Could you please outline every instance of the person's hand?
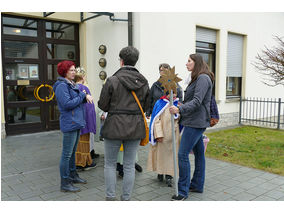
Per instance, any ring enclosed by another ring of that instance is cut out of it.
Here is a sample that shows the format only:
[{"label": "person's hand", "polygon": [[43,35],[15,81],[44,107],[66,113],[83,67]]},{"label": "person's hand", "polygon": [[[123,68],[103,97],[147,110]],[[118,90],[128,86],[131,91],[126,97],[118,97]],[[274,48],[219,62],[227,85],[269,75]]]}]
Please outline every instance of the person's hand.
[{"label": "person's hand", "polygon": [[181,106],[183,104],[180,102],[178,102],[178,106]]},{"label": "person's hand", "polygon": [[105,121],[103,120],[105,120],[105,116],[103,115],[101,115],[101,120]]},{"label": "person's hand", "polygon": [[91,95],[87,94],[86,97],[87,102],[91,104],[93,103],[93,97]]},{"label": "person's hand", "polygon": [[163,137],[159,137],[161,138],[156,138],[157,142],[158,142],[162,143],[163,141]]},{"label": "person's hand", "polygon": [[175,106],[171,106],[169,109],[169,110],[171,114],[175,114],[179,113],[179,108]]}]

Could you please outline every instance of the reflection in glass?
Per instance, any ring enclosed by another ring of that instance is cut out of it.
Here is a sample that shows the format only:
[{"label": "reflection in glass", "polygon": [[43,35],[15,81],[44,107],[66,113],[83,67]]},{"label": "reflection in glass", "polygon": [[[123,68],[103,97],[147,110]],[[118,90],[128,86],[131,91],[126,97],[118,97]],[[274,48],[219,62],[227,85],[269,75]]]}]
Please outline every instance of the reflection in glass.
[{"label": "reflection in glass", "polygon": [[226,88],[226,95],[229,96],[240,96],[241,94],[241,77],[227,77]]},{"label": "reflection in glass", "polygon": [[8,40],[4,41],[4,53],[6,58],[32,58],[36,59],[39,58],[38,53],[38,43],[31,42],[13,41],[6,41]]},{"label": "reflection in glass", "polygon": [[205,62],[206,62],[209,67],[210,71],[214,72],[213,69],[214,71],[213,64],[214,60],[213,62],[214,55],[211,53],[204,53],[198,52],[202,57]]},{"label": "reflection in glass", "polygon": [[41,121],[40,116],[40,108],[39,106],[37,107],[12,107],[8,108],[8,121],[6,121],[10,124],[29,123],[39,122]]},{"label": "reflection in glass", "polygon": [[28,36],[33,37],[37,37],[37,30],[21,29],[23,28],[13,27],[3,27],[3,33],[6,34],[11,35]]},{"label": "reflection in glass", "polygon": [[3,17],[3,34],[13,35],[26,36],[37,37],[37,21],[31,19],[25,18],[19,18],[7,17]]},{"label": "reflection in glass", "polygon": [[21,79],[32,80],[38,80],[39,78],[39,71],[38,64],[6,64],[5,67],[5,79],[8,80],[17,80]]},{"label": "reflection in glass", "polygon": [[[7,95],[6,95],[8,103],[13,102],[30,101],[34,101],[38,100],[35,98],[35,92],[36,86],[32,85],[28,85],[26,86],[20,85],[22,86],[6,86],[6,89]],[[44,92],[40,90],[38,94],[43,96],[44,95],[40,93]]]},{"label": "reflection in glass", "polygon": [[75,52],[75,46],[73,45],[54,44],[47,44],[47,55],[48,59],[58,59],[75,60],[76,57]]},{"label": "reflection in glass", "polygon": [[50,106],[49,107],[49,119],[50,121],[59,120],[60,113],[57,105],[52,105]]},{"label": "reflection in glass", "polygon": [[46,22],[46,36],[47,38],[60,39],[74,40],[74,35],[75,29],[74,24],[61,23],[53,22]]},{"label": "reflection in glass", "polygon": [[37,28],[37,21],[35,20],[30,19],[26,18],[21,18],[7,17],[3,17],[3,25],[9,25],[21,27],[30,28]]},{"label": "reflection in glass", "polygon": [[59,75],[57,71],[57,65],[48,65],[48,80],[57,80],[57,78]]}]

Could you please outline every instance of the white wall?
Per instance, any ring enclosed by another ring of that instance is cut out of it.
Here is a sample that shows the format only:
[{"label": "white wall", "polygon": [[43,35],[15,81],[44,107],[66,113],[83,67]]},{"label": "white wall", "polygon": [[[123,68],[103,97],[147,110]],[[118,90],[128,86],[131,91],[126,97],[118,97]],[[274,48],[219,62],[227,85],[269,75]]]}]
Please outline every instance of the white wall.
[{"label": "white wall", "polygon": [[[103,81],[99,79],[99,72],[103,70],[107,72],[108,77],[115,73],[119,68],[119,51],[124,47],[128,45],[128,23],[119,21],[120,22],[114,21],[116,22],[111,21],[108,16],[102,16],[86,21],[86,46],[87,68],[86,66],[87,74],[87,79],[89,87],[94,98],[96,106],[98,101],[103,82]],[[105,68],[101,68],[98,62],[100,58],[106,58],[107,64]],[[106,54],[102,55],[98,50],[101,44],[106,45],[107,49]],[[122,19],[127,19],[127,13],[115,13],[115,18]]]},{"label": "white wall", "polygon": [[[244,61],[245,73],[244,89],[243,96],[266,97],[284,98],[284,90],[283,86],[269,87],[261,83],[261,75],[255,71],[255,69],[251,64],[255,59],[255,57],[260,50],[264,48],[264,45],[271,46],[275,43],[272,37],[273,35],[284,36],[284,13],[134,13],[134,43],[140,50],[139,68],[149,81],[150,85],[159,78],[158,67],[160,63],[165,62],[176,66],[176,73],[185,80],[188,74],[185,65],[190,53],[195,53],[195,49],[196,25],[202,26],[218,30],[217,38],[216,81],[216,96],[219,101],[220,113],[238,112],[239,108],[238,102],[226,103],[226,74],[227,40],[227,33],[232,32],[242,34],[247,36],[247,47],[246,60]],[[185,88],[184,83],[180,84]]]},{"label": "white wall", "polygon": [[[140,50],[140,57],[136,66],[139,70],[148,80],[150,87],[159,77],[158,65],[161,63],[168,63],[172,66],[176,66],[176,73],[185,80],[189,74],[185,67],[189,54],[195,53],[196,26],[201,26],[217,30],[216,61],[216,98],[218,102],[220,113],[239,112],[239,102],[236,100],[232,102],[226,99],[227,39],[228,32],[238,33],[245,36],[244,61],[243,90],[242,94],[246,97],[266,97],[284,98],[284,90],[283,86],[271,87],[266,86],[261,82],[262,76],[255,69],[251,63],[254,61],[257,54],[265,45],[269,47],[275,45],[272,35],[284,36],[284,13],[151,13],[148,12],[144,13],[133,13],[133,44]],[[118,55],[121,48],[127,46],[128,35],[127,22],[113,22],[106,16],[93,19],[86,22],[86,64],[89,86],[97,104],[97,102],[103,82],[99,79],[98,75],[101,70],[105,70],[109,78],[119,67]],[[107,54],[101,55],[98,50],[99,44],[103,44],[107,46]],[[101,57],[106,58],[107,62],[106,68],[100,68],[98,62]],[[127,18],[127,13],[115,13],[116,18]],[[181,81],[181,86],[185,89],[186,85]]]}]

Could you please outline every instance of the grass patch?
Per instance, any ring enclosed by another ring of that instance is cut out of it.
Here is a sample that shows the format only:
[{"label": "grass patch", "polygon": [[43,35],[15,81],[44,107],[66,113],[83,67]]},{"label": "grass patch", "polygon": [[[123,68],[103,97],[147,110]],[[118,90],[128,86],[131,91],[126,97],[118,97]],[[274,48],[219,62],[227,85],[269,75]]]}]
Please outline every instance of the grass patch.
[{"label": "grass patch", "polygon": [[237,128],[233,129],[219,131],[210,133],[206,133],[210,140],[207,147],[206,156],[212,158],[224,161],[235,163],[241,165],[266,171],[284,176],[284,131],[282,130],[269,129],[265,128],[248,126],[242,126]]}]

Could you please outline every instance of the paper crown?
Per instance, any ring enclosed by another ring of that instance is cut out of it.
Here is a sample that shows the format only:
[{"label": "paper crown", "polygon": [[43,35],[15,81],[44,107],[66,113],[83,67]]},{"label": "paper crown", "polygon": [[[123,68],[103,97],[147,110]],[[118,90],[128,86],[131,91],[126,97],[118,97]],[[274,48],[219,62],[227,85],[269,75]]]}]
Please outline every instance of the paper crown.
[{"label": "paper crown", "polygon": [[81,76],[86,75],[86,72],[83,67],[77,67],[76,70],[76,75],[83,75]]}]

